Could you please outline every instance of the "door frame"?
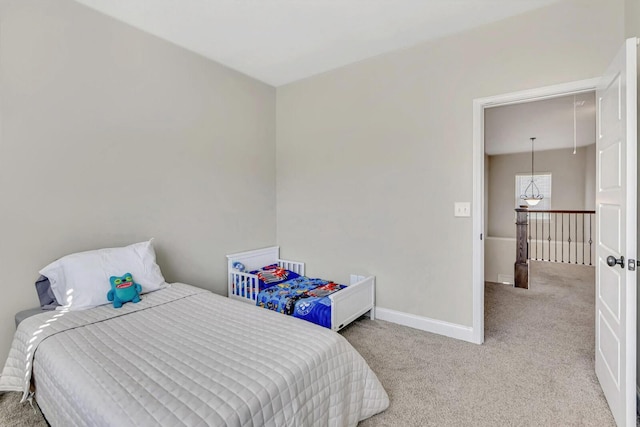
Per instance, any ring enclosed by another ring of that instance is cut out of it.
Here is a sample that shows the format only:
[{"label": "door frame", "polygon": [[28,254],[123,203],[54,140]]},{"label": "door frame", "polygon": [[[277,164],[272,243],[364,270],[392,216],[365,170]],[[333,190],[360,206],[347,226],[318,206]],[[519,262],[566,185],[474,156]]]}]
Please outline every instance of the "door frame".
[{"label": "door frame", "polygon": [[484,195],[485,184],[484,179],[485,172],[484,163],[484,112],[485,108],[536,101],[585,92],[595,91],[601,81],[601,77],[588,79],[493,96],[473,99],[473,197],[472,201],[473,263],[472,269],[473,283],[473,308],[472,331],[472,342],[479,344],[484,343],[484,244],[485,240],[484,231],[484,208],[485,204]]}]

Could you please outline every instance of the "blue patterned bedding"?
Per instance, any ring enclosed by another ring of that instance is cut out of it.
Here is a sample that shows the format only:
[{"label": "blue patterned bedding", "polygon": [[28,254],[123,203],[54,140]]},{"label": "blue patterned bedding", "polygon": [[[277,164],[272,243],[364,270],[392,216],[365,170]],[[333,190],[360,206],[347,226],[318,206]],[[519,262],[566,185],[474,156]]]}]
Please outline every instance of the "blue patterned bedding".
[{"label": "blue patterned bedding", "polygon": [[342,289],[347,286],[320,279],[301,276],[296,278],[277,284],[261,290],[257,297],[256,304],[261,307],[306,320],[327,328],[331,328],[331,301],[329,295]]}]

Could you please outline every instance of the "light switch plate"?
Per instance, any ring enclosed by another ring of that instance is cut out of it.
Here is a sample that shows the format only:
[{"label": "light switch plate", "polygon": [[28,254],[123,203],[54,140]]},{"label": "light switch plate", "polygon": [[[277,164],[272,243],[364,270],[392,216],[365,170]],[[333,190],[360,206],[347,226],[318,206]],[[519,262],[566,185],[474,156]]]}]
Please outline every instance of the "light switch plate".
[{"label": "light switch plate", "polygon": [[468,202],[455,202],[454,207],[454,216],[457,217],[470,217],[470,203]]}]

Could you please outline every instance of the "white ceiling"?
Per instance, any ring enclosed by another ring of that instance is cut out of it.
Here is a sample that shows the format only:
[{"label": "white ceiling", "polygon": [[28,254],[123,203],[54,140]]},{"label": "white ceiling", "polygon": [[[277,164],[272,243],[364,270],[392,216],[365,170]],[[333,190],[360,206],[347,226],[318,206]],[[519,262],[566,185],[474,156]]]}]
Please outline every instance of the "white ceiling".
[{"label": "white ceiling", "polygon": [[[546,100],[489,108],[485,110],[485,153],[491,155],[531,151],[531,137],[536,137],[534,144],[535,151],[539,151],[564,148],[572,149],[574,145],[574,96],[570,95]],[[576,95],[576,136],[575,140],[578,147],[595,143],[596,125],[595,94],[591,92]]]},{"label": "white ceiling", "polygon": [[279,86],[351,63],[391,51],[412,46],[427,40],[458,32],[544,6],[558,0],[75,0],[81,3],[150,33],[274,86]]}]

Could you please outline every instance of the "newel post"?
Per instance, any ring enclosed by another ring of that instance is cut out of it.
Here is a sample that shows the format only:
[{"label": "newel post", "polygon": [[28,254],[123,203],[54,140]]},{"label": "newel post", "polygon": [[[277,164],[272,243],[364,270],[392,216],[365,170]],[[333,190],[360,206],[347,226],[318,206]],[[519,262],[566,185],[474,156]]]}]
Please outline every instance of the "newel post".
[{"label": "newel post", "polygon": [[516,252],[515,271],[514,275],[515,281],[515,287],[528,289],[528,268],[529,266],[527,260],[528,256],[527,237],[528,215],[528,209],[525,207],[515,208],[516,214]]}]

